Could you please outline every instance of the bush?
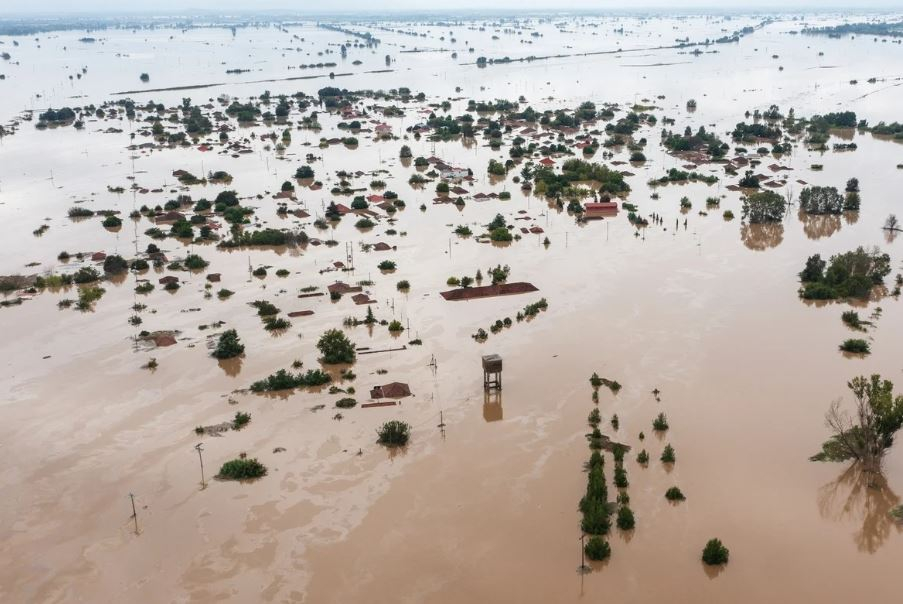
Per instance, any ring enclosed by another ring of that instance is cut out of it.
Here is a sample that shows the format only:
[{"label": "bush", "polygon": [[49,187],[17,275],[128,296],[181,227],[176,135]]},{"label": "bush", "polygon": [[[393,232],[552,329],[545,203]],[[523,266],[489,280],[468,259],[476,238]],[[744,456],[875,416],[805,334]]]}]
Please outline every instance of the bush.
[{"label": "bush", "polygon": [[611,527],[607,502],[595,499],[586,499],[583,505],[584,509],[581,524],[581,530],[585,533],[591,535],[602,535],[607,534]]},{"label": "bush", "polygon": [[305,165],[300,167],[296,170],[295,177],[297,179],[307,179],[314,178],[314,171],[309,165]]},{"label": "bush", "polygon": [[624,530],[632,530],[635,526],[635,518],[631,509],[625,505],[623,505],[618,509],[616,523],[619,529]]},{"label": "bush", "polygon": [[205,260],[200,256],[196,254],[190,254],[185,258],[184,265],[185,267],[191,270],[199,270],[204,268],[208,266],[209,262]]},{"label": "bush", "polygon": [[223,359],[234,358],[244,353],[244,345],[241,343],[236,331],[237,330],[231,329],[224,332],[220,335],[219,340],[216,347],[212,353],[213,358]]},{"label": "bush", "polygon": [[665,463],[674,463],[676,460],[675,453],[673,448],[670,444],[666,444],[661,456],[660,460]]},{"label": "bush", "polygon": [[491,230],[489,236],[492,241],[501,242],[507,242],[512,241],[513,237],[506,227],[499,227]]},{"label": "bush", "polygon": [[407,444],[410,436],[410,426],[406,422],[395,420],[386,421],[377,431],[378,437],[378,443],[388,446],[403,446]]},{"label": "bush", "polygon": [[320,370],[309,370],[305,373],[294,374],[284,369],[280,369],[275,373],[262,380],[259,380],[251,384],[250,389],[254,393],[288,390],[300,387],[313,387],[323,385],[331,381],[331,376]]},{"label": "bush", "polygon": [[665,497],[668,501],[681,501],[685,500],[685,496],[678,487],[673,486],[666,490]]},{"label": "bush", "polygon": [[122,220],[114,215],[110,215],[103,219],[102,225],[107,228],[119,228],[122,224]]},{"label": "bush", "polygon": [[409,281],[405,280],[402,280],[397,283],[397,289],[400,291],[405,292],[409,290],[410,289],[410,285]]},{"label": "bush", "polygon": [[250,422],[251,418],[250,414],[238,411],[235,415],[233,422],[233,429],[239,430]]},{"label": "bush", "polygon": [[92,267],[83,267],[73,274],[73,283],[80,284],[90,283],[96,281],[101,277],[97,270]]},{"label": "bush", "polygon": [[323,356],[321,359],[325,364],[353,363],[356,355],[354,345],[347,337],[344,333],[336,329],[332,329],[325,332],[320,338],[317,344],[317,348]]},{"label": "bush", "polygon": [[846,352],[860,354],[870,354],[870,345],[866,340],[860,339],[846,339],[839,347],[840,350]]},{"label": "bush", "polygon": [[375,227],[374,226],[377,224],[368,218],[365,217],[360,219],[355,223],[355,227],[362,229]]},{"label": "bush", "polygon": [[638,463],[644,465],[648,463],[649,459],[648,454],[644,448],[638,454],[636,459]]},{"label": "bush", "polygon": [[104,259],[103,269],[105,273],[112,274],[118,274],[128,270],[128,263],[122,256],[116,255],[109,255]]},{"label": "bush", "polygon": [[90,217],[94,215],[93,211],[87,208],[76,206],[72,206],[68,211],[68,216],[71,218],[79,218]]},{"label": "bush", "polygon": [[729,550],[722,543],[720,539],[714,538],[708,541],[702,553],[702,559],[705,564],[710,565],[719,565],[726,564],[729,559]]},{"label": "bush", "polygon": [[264,320],[264,329],[268,331],[281,331],[287,329],[291,326],[291,322],[283,318],[279,317],[274,317],[270,316]]},{"label": "bush", "polygon": [[342,398],[335,403],[336,407],[345,409],[348,408],[352,408],[357,405],[357,401],[352,398]]},{"label": "bush", "polygon": [[400,321],[394,320],[389,323],[388,328],[389,332],[400,332],[404,330],[404,328]]},{"label": "bush", "polygon": [[267,475],[267,468],[255,458],[249,459],[238,458],[229,461],[223,464],[219,472],[218,477],[222,479],[235,480],[242,480],[258,478]]},{"label": "bush", "polygon": [[616,465],[614,472],[614,483],[617,488],[627,488],[629,484],[626,471],[622,465]]},{"label": "bush", "polygon": [[664,413],[659,413],[659,415],[654,419],[652,424],[655,431],[666,431],[670,428],[666,417]]},{"label": "bush", "polygon": [[597,536],[592,536],[585,542],[584,551],[587,558],[594,561],[598,561],[606,559],[610,556],[610,545],[604,538]]},{"label": "bush", "polygon": [[382,271],[392,271],[396,269],[396,262],[389,260],[383,260],[376,266]]}]

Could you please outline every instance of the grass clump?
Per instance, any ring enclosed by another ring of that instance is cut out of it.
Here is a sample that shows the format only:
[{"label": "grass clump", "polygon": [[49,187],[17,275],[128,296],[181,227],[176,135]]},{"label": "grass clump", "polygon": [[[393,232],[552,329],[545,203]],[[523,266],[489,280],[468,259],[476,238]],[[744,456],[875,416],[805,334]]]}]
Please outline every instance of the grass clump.
[{"label": "grass clump", "polygon": [[263,477],[267,474],[267,468],[255,458],[250,459],[242,458],[238,458],[226,462],[222,465],[218,475],[219,478],[229,480],[245,480]]}]

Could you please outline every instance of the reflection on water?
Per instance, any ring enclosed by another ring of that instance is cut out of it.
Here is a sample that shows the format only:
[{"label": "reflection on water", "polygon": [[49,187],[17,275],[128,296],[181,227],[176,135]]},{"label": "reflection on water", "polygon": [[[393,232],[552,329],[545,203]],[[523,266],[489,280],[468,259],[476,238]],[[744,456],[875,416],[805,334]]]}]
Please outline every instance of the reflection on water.
[{"label": "reflection on water", "polygon": [[889,513],[891,509],[900,503],[900,499],[889,486],[884,475],[863,471],[858,463],[849,467],[835,480],[821,487],[818,493],[818,504],[820,513],[824,518],[837,521],[853,520],[861,523],[861,527],[854,533],[854,541],[860,551],[874,553],[882,546],[894,530],[899,533],[903,528]]},{"label": "reflection on water", "polygon": [[502,395],[500,390],[488,390],[484,392],[483,417],[485,422],[490,422],[499,421],[503,419]]},{"label": "reflection on water", "polygon": [[842,225],[841,219],[839,215],[827,214],[812,214],[799,210],[798,217],[803,226],[803,230],[808,239],[812,240],[816,240],[832,236],[841,229]]},{"label": "reflection on water", "polygon": [[242,357],[234,357],[229,359],[222,359],[218,360],[218,365],[228,377],[237,377],[241,371],[242,365]]},{"label": "reflection on water", "polygon": [[741,227],[741,240],[747,248],[756,251],[762,251],[776,247],[782,243],[784,235],[784,227],[782,223],[763,223],[759,224],[743,224]]}]

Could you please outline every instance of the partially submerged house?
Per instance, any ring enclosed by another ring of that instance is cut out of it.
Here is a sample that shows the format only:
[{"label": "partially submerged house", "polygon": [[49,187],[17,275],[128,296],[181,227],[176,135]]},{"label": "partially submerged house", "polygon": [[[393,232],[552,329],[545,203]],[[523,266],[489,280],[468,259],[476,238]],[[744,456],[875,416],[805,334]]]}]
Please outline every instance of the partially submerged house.
[{"label": "partially submerged house", "polygon": [[393,382],[388,384],[374,387],[370,393],[370,397],[374,399],[387,398],[401,398],[413,395],[407,383]]}]

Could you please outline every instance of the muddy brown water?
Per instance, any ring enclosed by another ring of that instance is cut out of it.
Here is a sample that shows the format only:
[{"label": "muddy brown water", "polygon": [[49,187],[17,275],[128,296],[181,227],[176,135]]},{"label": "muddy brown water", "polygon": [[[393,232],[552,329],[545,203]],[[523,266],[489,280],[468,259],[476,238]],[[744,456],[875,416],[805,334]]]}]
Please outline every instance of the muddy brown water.
[{"label": "muddy brown water", "polygon": [[[227,170],[241,196],[274,193],[311,151],[323,190],[297,189],[312,219],[278,218],[270,196],[248,202],[267,226],[303,225],[311,237],[337,170],[389,170],[380,177],[407,202],[389,236],[386,221],[362,234],[348,216],[333,231],[340,245],[222,251],[167,239],[159,245],[173,258],[199,252],[223,278],[206,300],[204,273],[148,272],[142,279],[177,274],[184,283],[177,293],[133,294],[137,276],[110,283],[92,313],[56,308],[75,288],[45,292],[17,307],[0,309],[3,467],[0,471],[0,596],[11,602],[115,601],[448,602],[655,601],[850,601],[868,595],[893,602],[903,539],[887,513],[903,488],[903,454],[898,446],[887,456],[882,489],[841,465],[807,462],[824,438],[823,413],[854,375],[877,372],[903,386],[903,310],[890,296],[857,309],[865,317],[881,306],[867,358],[845,358],[836,346],[851,334],[840,321],[843,304],[806,305],[797,298],[797,274],[807,256],[877,244],[901,271],[900,245],[879,229],[888,213],[900,214],[901,146],[855,132],[856,152],[818,154],[800,148],[775,162],[792,167],[786,178],[841,187],[849,176],[861,179],[862,209],[858,216],[808,217],[792,210],[782,225],[742,226],[739,195],[724,188],[729,183],[661,186],[654,201],[645,182],[684,162],[661,151],[658,128],[646,128],[648,163],[631,169],[629,201],[664,217],[664,225],[636,231],[621,214],[582,226],[512,182],[485,178],[487,160],[506,156],[482,145],[405,140],[316,149],[320,134],[296,130],[284,155],[252,142],[253,153],[236,158],[189,149],[131,152],[125,120],[123,135],[102,134],[107,121],[39,133],[27,122],[15,136],[0,140],[0,274],[69,270],[55,259],[60,250],[133,254],[147,247],[147,218],[107,232],[97,219],[72,222],[64,214],[77,200],[94,209],[130,210],[170,200],[174,170]],[[649,98],[681,128],[705,125],[723,135],[751,109],[775,103],[800,115],[850,108],[871,122],[899,120],[903,89],[887,82],[866,86],[867,76],[896,76],[899,44],[789,36],[786,21],[685,63],[679,51],[634,55],[573,58],[477,69],[436,53],[397,53],[410,37],[386,32],[376,54],[356,48],[348,53],[375,70],[388,52],[396,57],[395,73],[341,78],[344,88],[410,86],[437,101],[450,96],[485,99],[523,95],[537,108]],[[221,79],[222,55],[237,66],[254,50],[264,78],[345,37],[300,25],[302,56],[282,54],[291,37],[266,29],[240,30],[235,40],[222,31],[109,32],[105,47],[79,48],[76,34],[43,35],[41,48],[22,42],[20,71],[3,67],[14,90],[0,105],[5,120],[31,105],[102,102],[149,70],[154,88]],[[256,395],[236,391],[297,360],[318,368],[315,341],[324,330],[367,311],[349,299],[296,298],[303,286],[328,284],[373,279],[374,314],[410,328],[395,338],[382,326],[346,329],[358,346],[394,349],[419,336],[423,346],[359,357],[353,368],[359,403],[374,384],[408,382],[414,394],[395,407],[339,410],[327,390]],[[616,396],[602,389],[599,404],[607,434],[612,413],[620,418],[617,438],[651,454],[648,468],[626,461],[636,530],[611,533],[612,558],[581,577],[577,502],[585,490],[586,417],[593,406],[588,378],[595,371],[624,385]],[[484,32],[453,28],[486,56],[545,54],[565,44],[588,50],[718,35],[757,20],[601,20],[566,34],[539,24],[544,36],[528,46]],[[475,170],[470,193],[512,191],[512,200],[432,205],[433,188],[413,189],[396,154],[401,144]],[[512,280],[534,283],[538,293],[453,303],[440,299],[448,278],[509,264]],[[468,223],[476,233],[499,211],[511,220],[521,210],[546,232],[500,247],[455,237],[453,226]],[[208,356],[207,339],[216,320],[238,331],[248,350],[241,360],[219,363]],[[248,484],[210,480],[221,464],[242,452],[267,464],[269,476]],[[313,310],[280,336],[267,333],[249,302],[266,298],[285,312]],[[549,309],[478,344],[470,336],[542,297]],[[391,418],[410,422],[413,440],[403,451],[376,446],[375,427]],[[487,399],[482,390],[480,356],[491,351],[504,356],[504,391]],[[731,562],[720,572],[706,571],[698,557],[706,540],[717,535],[731,550]],[[253,415],[249,426],[221,437],[196,437],[193,427],[229,421],[237,409]],[[133,341],[139,330],[180,330],[176,345],[152,350]],[[267,84],[273,93],[316,90],[329,80]],[[238,83],[192,96],[260,94],[262,87]],[[195,52],[198,60],[168,75],[160,67],[176,53]],[[66,45],[66,66],[87,64],[88,76],[70,85],[58,60]],[[319,272],[345,258],[345,241],[354,244],[354,272]],[[129,178],[160,193],[108,194],[106,185],[130,187]],[[423,119],[411,106],[404,118],[388,119],[396,133]],[[667,442],[675,447],[678,462],[669,470],[656,460]],[[397,244],[397,252],[363,253],[357,242]],[[663,437],[652,433],[651,420],[662,410],[672,426]],[[208,486],[202,490],[195,444],[202,440]],[[213,198],[224,186],[189,187],[191,196]],[[662,495],[677,484],[688,500],[673,506]],[[137,328],[127,322],[137,300],[148,305]],[[720,207],[700,216],[706,196],[724,194]],[[248,264],[272,266],[266,279],[250,278]],[[128,493],[137,499],[139,534],[135,535]],[[332,136],[337,118],[323,115],[323,136]],[[383,275],[375,265],[389,257],[399,266]],[[173,105],[185,93],[147,95]],[[30,234],[46,219],[51,228],[39,239]],[[416,25],[436,44],[439,28]],[[681,214],[678,200],[687,194],[694,209]],[[236,292],[228,301],[215,298],[220,286]],[[411,281],[409,294],[395,290],[400,279]],[[154,372],[140,368],[152,357],[160,364]],[[684,108],[690,96],[699,102],[692,115]]]}]

